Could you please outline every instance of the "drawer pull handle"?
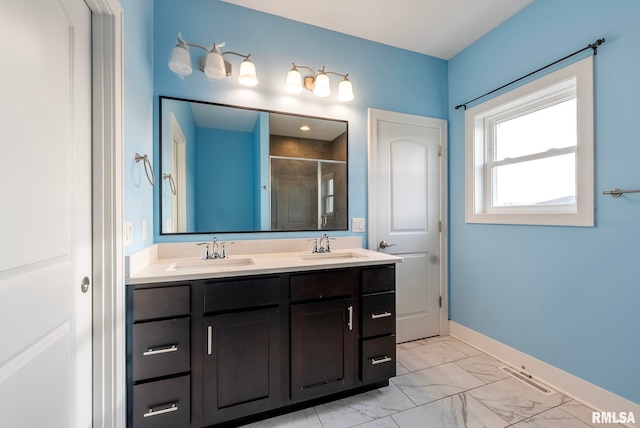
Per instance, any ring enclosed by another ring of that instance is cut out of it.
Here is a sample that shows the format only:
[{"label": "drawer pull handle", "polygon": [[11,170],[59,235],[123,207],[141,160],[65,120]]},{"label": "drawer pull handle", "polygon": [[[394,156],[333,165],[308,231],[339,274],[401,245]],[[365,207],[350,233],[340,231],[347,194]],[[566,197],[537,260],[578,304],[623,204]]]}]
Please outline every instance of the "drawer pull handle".
[{"label": "drawer pull handle", "polygon": [[148,412],[143,414],[143,417],[147,417],[156,416],[172,412],[178,411],[178,407],[176,403],[174,403],[169,407],[158,410],[151,409],[150,408]]},{"label": "drawer pull handle", "polygon": [[392,358],[391,358],[387,356],[383,356],[385,357],[377,358],[372,358],[371,360],[371,364],[374,365],[385,363],[392,361]]},{"label": "drawer pull handle", "polygon": [[375,319],[384,318],[392,316],[392,313],[388,312],[383,312],[385,313],[375,314],[371,314],[371,319]]},{"label": "drawer pull handle", "polygon": [[349,306],[348,309],[348,316],[349,318],[348,323],[348,327],[351,332],[353,329],[353,306]]},{"label": "drawer pull handle", "polygon": [[172,345],[167,347],[159,348],[155,349],[151,348],[144,352],[143,351],[143,356],[147,356],[160,354],[179,351],[177,345]]}]

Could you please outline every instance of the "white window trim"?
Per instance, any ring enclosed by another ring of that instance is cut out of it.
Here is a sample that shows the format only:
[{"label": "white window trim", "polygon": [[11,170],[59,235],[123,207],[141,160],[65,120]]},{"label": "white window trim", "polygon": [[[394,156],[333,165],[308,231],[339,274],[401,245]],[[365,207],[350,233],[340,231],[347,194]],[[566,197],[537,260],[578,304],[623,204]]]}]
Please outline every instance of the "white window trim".
[{"label": "white window trim", "polygon": [[[466,223],[472,223],[549,225],[568,226],[594,226],[594,183],[593,68],[593,57],[590,56],[577,62],[469,109],[465,113],[466,145]],[[560,206],[528,206],[492,208],[488,209],[485,200],[487,195],[485,166],[487,157],[485,139],[488,138],[485,128],[486,118],[495,116],[507,106],[533,94],[545,95],[545,89],[556,87],[561,82],[570,80],[576,77],[577,120],[576,175],[576,204],[571,204],[569,208]]]}]

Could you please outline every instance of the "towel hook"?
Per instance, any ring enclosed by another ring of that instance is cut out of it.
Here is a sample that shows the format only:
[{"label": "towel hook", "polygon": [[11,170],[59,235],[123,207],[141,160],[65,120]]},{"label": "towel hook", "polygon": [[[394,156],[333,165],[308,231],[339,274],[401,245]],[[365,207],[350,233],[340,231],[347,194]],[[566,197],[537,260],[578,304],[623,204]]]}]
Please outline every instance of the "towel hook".
[{"label": "towel hook", "polygon": [[136,163],[137,163],[143,160],[144,164],[145,173],[149,182],[153,187],[155,184],[155,179],[153,169],[150,161],[147,155],[143,155],[143,156],[137,153],[135,153],[135,157],[134,158]]}]

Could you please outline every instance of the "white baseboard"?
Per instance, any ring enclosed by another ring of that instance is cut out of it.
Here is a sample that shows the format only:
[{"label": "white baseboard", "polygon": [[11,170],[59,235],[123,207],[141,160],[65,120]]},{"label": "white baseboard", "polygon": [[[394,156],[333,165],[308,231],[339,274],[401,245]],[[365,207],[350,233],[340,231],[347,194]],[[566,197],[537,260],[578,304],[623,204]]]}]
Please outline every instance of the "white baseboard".
[{"label": "white baseboard", "polygon": [[[449,320],[449,334],[454,337],[471,345],[512,367],[520,368],[525,365],[527,373],[561,393],[597,411],[622,413],[633,412],[636,419],[640,418],[640,405],[626,399],[524,353],[455,322]],[[624,426],[640,428],[638,419],[635,424],[628,424]]]}]

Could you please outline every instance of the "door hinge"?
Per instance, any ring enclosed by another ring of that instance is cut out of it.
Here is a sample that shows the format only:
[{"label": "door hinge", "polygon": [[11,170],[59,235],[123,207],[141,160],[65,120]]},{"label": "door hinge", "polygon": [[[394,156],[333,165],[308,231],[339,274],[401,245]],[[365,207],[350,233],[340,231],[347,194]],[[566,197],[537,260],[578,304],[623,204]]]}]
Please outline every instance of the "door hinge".
[{"label": "door hinge", "polygon": [[439,296],[439,306],[441,309],[442,305],[442,296]]},{"label": "door hinge", "polygon": [[439,232],[442,232],[442,221],[439,221],[438,226]]},{"label": "door hinge", "polygon": [[442,147],[440,144],[438,147],[438,156],[442,156]]}]

